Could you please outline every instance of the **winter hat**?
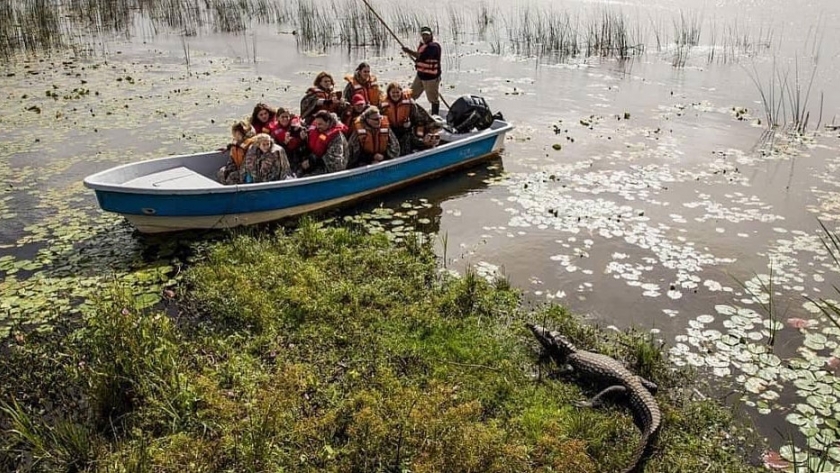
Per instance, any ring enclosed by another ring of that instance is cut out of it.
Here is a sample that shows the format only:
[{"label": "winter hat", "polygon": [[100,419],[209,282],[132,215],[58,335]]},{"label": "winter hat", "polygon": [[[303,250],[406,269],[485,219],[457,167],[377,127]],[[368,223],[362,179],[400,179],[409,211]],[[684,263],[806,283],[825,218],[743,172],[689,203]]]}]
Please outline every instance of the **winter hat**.
[{"label": "winter hat", "polygon": [[354,94],[351,101],[352,105],[366,104],[366,100],[365,97],[361,94]]},{"label": "winter hat", "polygon": [[432,30],[431,28],[427,26],[423,26],[422,28],[421,26],[420,33],[421,35],[426,33],[431,35],[432,34]]}]

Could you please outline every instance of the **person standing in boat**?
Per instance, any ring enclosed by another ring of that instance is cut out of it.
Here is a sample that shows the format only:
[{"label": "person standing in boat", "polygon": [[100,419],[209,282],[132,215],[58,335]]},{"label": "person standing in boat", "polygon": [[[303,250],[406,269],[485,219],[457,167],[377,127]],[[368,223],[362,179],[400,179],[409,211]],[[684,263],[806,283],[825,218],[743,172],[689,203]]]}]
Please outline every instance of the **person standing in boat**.
[{"label": "person standing in boat", "polygon": [[350,134],[352,133],[355,121],[369,106],[365,98],[362,94],[357,94],[352,97],[351,106],[345,112],[341,121],[348,128],[345,132],[345,137],[349,138]]},{"label": "person standing in boat", "polygon": [[310,152],[309,156],[301,162],[301,175],[308,175],[329,173],[346,169],[346,160],[345,156],[347,145],[347,141],[343,133],[345,128],[334,113],[323,110],[314,114],[311,124],[307,132],[307,140]]},{"label": "person standing in boat", "polygon": [[348,75],[344,77],[348,83],[345,87],[343,93],[344,101],[351,102],[354,95],[361,94],[369,105],[380,106],[382,93],[379,87],[376,77],[370,73],[370,65],[365,62],[361,62],[357,67],[353,75]]},{"label": "person standing in boat", "polygon": [[427,100],[431,103],[431,115],[439,115],[439,104],[440,96],[439,91],[441,79],[441,63],[442,49],[439,43],[435,41],[430,27],[425,26],[420,29],[421,43],[416,51],[404,46],[403,51],[414,59],[415,63],[416,76],[411,86],[412,98],[416,101],[425,91]]},{"label": "person standing in boat", "polygon": [[285,150],[292,172],[296,174],[300,171],[300,165],[302,160],[307,156],[308,150],[306,144],[306,131],[299,116],[294,115],[287,109],[281,107],[277,111],[277,124],[271,134],[275,141]]},{"label": "person standing in boat", "polygon": [[271,129],[276,126],[276,110],[264,103],[258,103],[254,108],[250,120],[250,124],[254,130],[254,133],[258,134],[263,133],[271,133]]},{"label": "person standing in boat", "polygon": [[435,121],[424,108],[417,105],[413,98],[410,90],[404,90],[400,84],[393,82],[388,85],[386,95],[381,107],[381,111],[387,118],[391,128],[399,142],[401,155],[409,154],[415,148],[421,147],[422,141],[428,130],[428,126]]},{"label": "person standing in boat", "polygon": [[313,86],[308,89],[300,104],[301,114],[301,118],[308,124],[316,113],[320,111],[325,111],[333,113],[340,116],[348,104],[342,97],[340,93],[334,91],[334,81],[332,77],[329,73],[322,71],[316,77],[314,81]]},{"label": "person standing in boat", "polygon": [[226,150],[229,156],[227,164],[217,171],[217,180],[221,183],[227,185],[237,184],[241,183],[241,176],[240,172],[244,164],[246,153],[252,144],[255,135],[251,126],[246,120],[241,120],[233,124],[231,128],[232,142],[228,144]]},{"label": "person standing in boat", "polygon": [[248,149],[240,176],[242,184],[267,182],[285,179],[290,177],[292,173],[285,151],[278,145],[274,143],[270,135],[265,132],[254,136],[252,146]]},{"label": "person standing in boat", "polygon": [[382,116],[378,108],[371,105],[354,123],[354,130],[348,142],[347,167],[352,168],[374,163],[382,162],[383,160],[397,158],[400,154],[400,145],[394,133],[389,126],[387,117]]}]

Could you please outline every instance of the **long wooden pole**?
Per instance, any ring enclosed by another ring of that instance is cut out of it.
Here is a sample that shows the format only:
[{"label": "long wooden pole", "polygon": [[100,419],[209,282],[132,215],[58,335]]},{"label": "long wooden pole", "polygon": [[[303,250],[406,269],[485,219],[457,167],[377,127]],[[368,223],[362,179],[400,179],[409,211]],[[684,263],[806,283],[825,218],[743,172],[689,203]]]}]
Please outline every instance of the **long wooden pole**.
[{"label": "long wooden pole", "polygon": [[[368,8],[371,12],[382,24],[385,28],[391,35],[394,39],[402,48],[406,48],[406,47],[399,38],[383,19],[370,4],[367,0],[361,0]],[[441,100],[447,108],[451,108],[447,101],[439,91],[438,94]]]},{"label": "long wooden pole", "polygon": [[361,0],[368,8],[373,14],[382,24],[391,35],[397,42],[401,47],[405,48],[405,46],[398,37],[391,29],[379,14],[375,10],[370,4],[367,0]]}]

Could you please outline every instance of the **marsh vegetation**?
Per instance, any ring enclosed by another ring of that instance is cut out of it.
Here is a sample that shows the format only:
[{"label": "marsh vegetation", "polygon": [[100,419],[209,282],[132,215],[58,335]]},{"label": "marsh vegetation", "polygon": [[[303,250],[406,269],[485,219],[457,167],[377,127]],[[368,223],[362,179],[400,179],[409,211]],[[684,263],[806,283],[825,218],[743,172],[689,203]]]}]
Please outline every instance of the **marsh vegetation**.
[{"label": "marsh vegetation", "polygon": [[[332,0],[328,2],[297,0],[290,2],[275,0],[210,0],[206,2],[193,0],[14,0],[4,4],[0,27],[0,55],[10,58],[19,52],[32,54],[70,46],[81,53],[98,54],[106,36],[132,36],[143,30],[174,31],[186,36],[193,36],[209,31],[244,34],[262,24],[272,24],[294,34],[300,47],[309,50],[393,46],[392,39],[374,15],[352,0]],[[410,39],[421,25],[430,25],[457,42],[467,42],[475,38],[492,38],[493,52],[537,56],[546,61],[563,62],[579,58],[626,58],[643,54],[655,44],[654,50],[671,52],[674,67],[684,67],[691,49],[700,45],[704,20],[698,14],[678,12],[670,28],[661,20],[642,20],[618,8],[608,7],[575,11],[525,4],[515,9],[512,15],[483,3],[477,9],[450,5],[443,11],[386,4],[376,6],[394,30]],[[734,62],[760,53],[772,46],[772,30],[751,31],[737,24],[721,25],[709,20],[708,61]]]},{"label": "marsh vegetation", "polygon": [[351,227],[325,228],[310,222],[288,235],[235,236],[206,250],[172,294],[174,307],[166,312],[138,308],[133,296],[118,284],[106,292],[90,316],[48,335],[20,334],[0,363],[0,426],[4,431],[0,461],[2,468],[41,471],[260,471],[284,469],[300,471],[617,471],[631,454],[635,427],[623,409],[581,410],[572,406],[586,394],[572,379],[555,378],[551,362],[542,360],[523,323],[534,319],[563,331],[579,344],[625,360],[637,371],[660,383],[665,423],[651,466],[657,471],[759,471],[744,464],[742,446],[750,433],[737,427],[725,408],[696,394],[684,372],[673,371],[649,336],[633,332],[609,335],[580,321],[555,305],[523,312],[519,293],[503,279],[491,284],[470,270],[457,279],[439,269],[438,259],[419,235],[396,246],[381,234],[373,237]]}]

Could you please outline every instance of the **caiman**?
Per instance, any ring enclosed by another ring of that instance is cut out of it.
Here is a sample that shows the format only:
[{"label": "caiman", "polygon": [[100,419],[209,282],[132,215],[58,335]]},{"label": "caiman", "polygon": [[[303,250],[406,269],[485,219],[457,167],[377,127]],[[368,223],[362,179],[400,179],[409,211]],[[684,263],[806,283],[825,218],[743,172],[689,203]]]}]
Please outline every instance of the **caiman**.
[{"label": "caiman", "polygon": [[642,469],[652,443],[658,434],[661,423],[661,413],[658,405],[653,396],[657,389],[656,384],[630,372],[618,361],[605,355],[578,349],[567,339],[555,331],[549,331],[538,325],[526,324],[558,366],[569,366],[582,377],[607,387],[593,397],[591,401],[582,405],[599,406],[603,397],[609,394],[625,394],[634,417],[641,430],[641,440],[633,455],[632,461],[622,473],[637,473]]}]

